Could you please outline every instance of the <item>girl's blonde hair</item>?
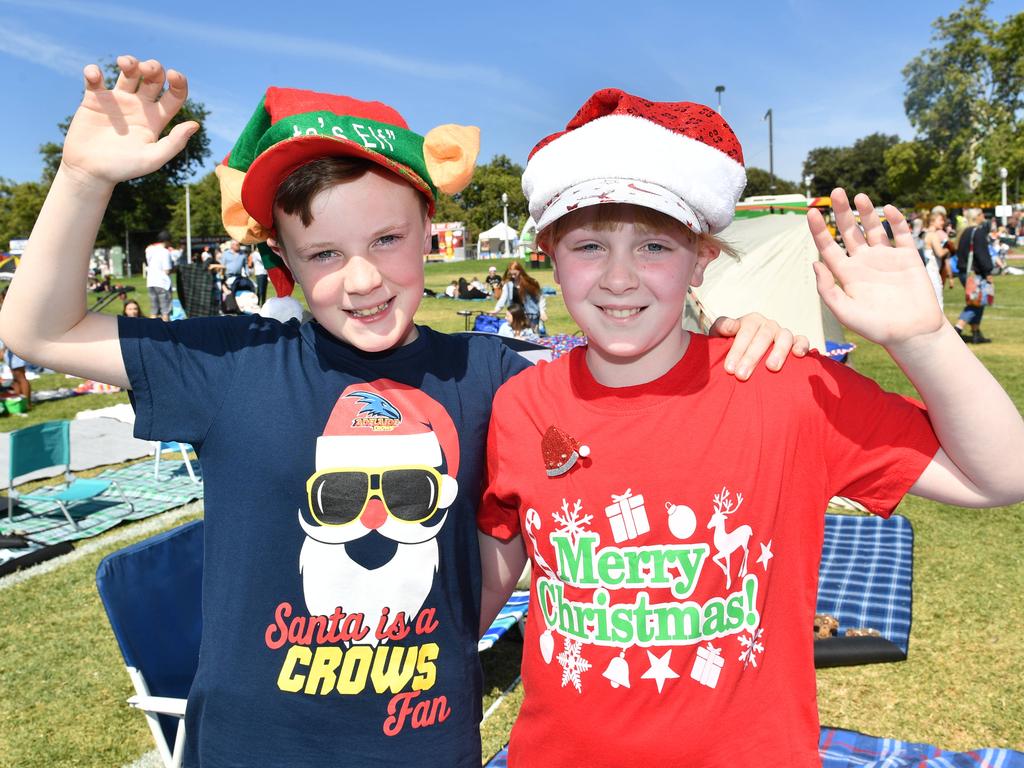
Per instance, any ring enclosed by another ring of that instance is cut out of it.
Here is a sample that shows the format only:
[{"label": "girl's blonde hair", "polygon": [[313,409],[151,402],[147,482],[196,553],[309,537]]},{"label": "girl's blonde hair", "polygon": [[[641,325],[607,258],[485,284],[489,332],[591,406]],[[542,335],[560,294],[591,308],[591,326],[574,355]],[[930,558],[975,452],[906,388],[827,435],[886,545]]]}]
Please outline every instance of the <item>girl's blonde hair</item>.
[{"label": "girl's blonde hair", "polygon": [[714,235],[703,233],[697,234],[672,217],[651,208],[629,204],[614,203],[590,206],[578,209],[558,219],[538,234],[537,243],[541,250],[549,255],[574,222],[585,217],[591,220],[588,225],[599,231],[609,231],[617,229],[627,220],[632,222],[641,232],[656,232],[670,230],[682,233],[688,241],[710,246],[734,258],[739,258],[739,254],[733,245]]}]

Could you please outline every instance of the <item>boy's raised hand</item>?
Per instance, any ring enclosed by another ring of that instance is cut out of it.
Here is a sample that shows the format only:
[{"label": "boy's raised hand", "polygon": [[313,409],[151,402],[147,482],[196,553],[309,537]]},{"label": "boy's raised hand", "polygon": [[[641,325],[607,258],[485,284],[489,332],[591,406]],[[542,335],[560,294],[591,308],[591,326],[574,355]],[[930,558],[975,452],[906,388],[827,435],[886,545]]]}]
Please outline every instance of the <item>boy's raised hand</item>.
[{"label": "boy's raised hand", "polygon": [[893,233],[896,246],[892,246],[870,199],[864,194],[857,195],[854,200],[863,226],[863,233],[858,225],[844,189],[835,189],[831,196],[837,227],[844,240],[846,252],[832,238],[820,213],[815,208],[808,212],[809,228],[823,261],[813,265],[820,295],[842,324],[874,342],[889,346],[939,331],[946,322],[904,216],[897,208],[888,204],[883,211]]},{"label": "boy's raised hand", "polygon": [[80,181],[98,181],[112,184],[146,175],[160,168],[185,147],[188,139],[200,126],[194,121],[184,122],[174,127],[167,136],[160,138],[161,133],[187,98],[187,84],[185,76],[173,70],[166,71],[157,60],[139,61],[130,55],[117,58],[120,74],[114,88],[106,89],[101,69],[92,63],[84,68],[85,91],[82,102],[73,117],[64,142],[62,166]]}]

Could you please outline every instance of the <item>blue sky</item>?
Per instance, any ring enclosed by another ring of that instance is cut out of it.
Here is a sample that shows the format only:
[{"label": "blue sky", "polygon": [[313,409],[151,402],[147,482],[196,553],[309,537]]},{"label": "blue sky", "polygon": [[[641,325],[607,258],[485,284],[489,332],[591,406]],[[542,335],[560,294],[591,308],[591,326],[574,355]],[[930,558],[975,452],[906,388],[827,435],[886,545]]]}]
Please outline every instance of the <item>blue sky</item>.
[{"label": "blue sky", "polygon": [[[819,145],[844,145],[875,131],[913,136],[902,107],[902,66],[930,43],[932,19],[958,8],[957,0],[916,0],[880,5],[789,0],[771,3],[604,2],[515,2],[400,3],[365,0],[356,3],[220,2],[185,0],[148,10],[137,4],[67,0],[0,0],[0,71],[9,96],[0,125],[0,176],[19,181],[36,180],[40,173],[39,144],[60,139],[57,123],[72,112],[81,97],[81,65],[125,53],[154,58],[189,75],[192,95],[208,107],[213,152],[209,167],[226,154],[267,85],[297,86],[384,101],[397,108],[418,133],[448,121],[478,125],[482,130],[481,159],[503,152],[522,165],[537,139],[562,128],[592,91],[613,85],[654,100],[716,102],[715,85],[724,84],[723,112],[743,143],[747,165],[769,167],[767,108],[773,109],[775,173],[797,181],[807,151]],[[999,21],[1020,9],[1014,0],[994,0],[989,13]]]}]

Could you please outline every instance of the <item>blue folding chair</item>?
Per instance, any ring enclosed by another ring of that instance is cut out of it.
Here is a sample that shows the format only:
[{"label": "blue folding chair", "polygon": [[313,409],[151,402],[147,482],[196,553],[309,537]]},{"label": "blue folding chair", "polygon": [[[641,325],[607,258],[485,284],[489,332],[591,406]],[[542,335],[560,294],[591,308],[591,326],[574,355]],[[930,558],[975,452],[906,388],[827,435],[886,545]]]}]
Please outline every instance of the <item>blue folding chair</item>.
[{"label": "blue folding chair", "polygon": [[197,477],[187,453],[193,449],[190,444],[176,441],[159,441],[155,449],[154,468],[154,479],[159,480],[160,470],[160,466],[162,455],[165,451],[180,451],[184,465],[192,482],[198,485],[203,481]]},{"label": "blue folding chair", "polygon": [[194,521],[110,554],[101,561],[97,571],[97,587],[136,693],[127,702],[144,712],[164,765],[170,768],[180,767],[185,737],[184,724],[185,702],[197,668],[202,629],[201,594],[203,551],[203,521]]},{"label": "blue folding chair", "polygon": [[[70,442],[69,421],[52,421],[11,432],[9,451],[8,523],[12,521],[14,505],[19,500],[50,502],[56,505],[70,524],[78,530],[79,525],[69,512],[69,505],[93,499],[112,489],[120,496],[122,502],[129,506],[130,514],[134,512],[134,506],[125,496],[115,481],[97,478],[76,478],[70,470]],[[15,490],[16,479],[38,470],[58,466],[64,468],[65,486],[57,488],[42,488],[30,493],[20,493]],[[45,512],[28,512],[35,517]]]}]

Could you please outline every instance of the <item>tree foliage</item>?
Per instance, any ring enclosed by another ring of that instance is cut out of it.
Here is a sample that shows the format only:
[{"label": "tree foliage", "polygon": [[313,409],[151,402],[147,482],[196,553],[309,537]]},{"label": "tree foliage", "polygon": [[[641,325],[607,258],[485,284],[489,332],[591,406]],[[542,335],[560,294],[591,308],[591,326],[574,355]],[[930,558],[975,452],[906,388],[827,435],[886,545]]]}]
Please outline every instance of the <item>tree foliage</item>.
[{"label": "tree foliage", "polygon": [[15,183],[0,178],[0,251],[7,251],[10,240],[28,237],[44,201],[49,186],[38,182]]},{"label": "tree foliage", "polygon": [[933,45],[911,60],[903,70],[906,87],[904,104],[908,118],[917,132],[922,151],[931,155],[931,163],[920,191],[923,198],[948,200],[995,199],[1000,185],[998,168],[1007,167],[1011,181],[1024,174],[1024,12],[1016,13],[1000,23],[986,15],[990,0],[967,0],[958,10],[934,21]]},{"label": "tree foliage", "polygon": [[862,192],[869,195],[876,202],[893,200],[893,191],[887,178],[886,153],[900,142],[896,135],[874,133],[857,140],[851,147],[822,147],[811,149],[803,166],[803,175],[813,175],[810,186],[812,195],[821,196],[827,195],[836,187],[842,187],[852,192]]},{"label": "tree foliage", "polygon": [[[189,205],[191,230],[194,237],[226,237],[221,215],[221,198],[219,182],[214,172],[210,172],[196,183],[189,186]],[[168,229],[175,241],[184,241],[186,234],[186,211],[184,190],[178,193],[172,205]]]},{"label": "tree foliage", "polygon": [[519,231],[529,216],[527,204],[521,185],[523,168],[504,155],[496,155],[487,165],[477,165],[471,183],[461,192],[446,200],[443,209],[445,216],[436,215],[435,220],[465,221],[468,226],[467,239],[469,243],[475,243],[479,233],[488,229],[503,220],[502,192],[508,194],[508,224]]},{"label": "tree foliage", "polygon": [[746,168],[747,182],[744,192],[744,197],[764,195],[802,193],[801,189],[798,184],[775,176],[774,181],[768,171],[755,167]]},{"label": "tree foliage", "polygon": [[[96,245],[107,246],[123,243],[126,231],[157,231],[168,227],[174,206],[183,192],[182,185],[194,173],[201,169],[210,154],[210,141],[203,124],[208,114],[204,104],[188,98],[181,110],[170,122],[162,135],[166,135],[176,124],[194,119],[201,127],[189,140],[186,150],[175,157],[161,169],[145,177],[124,182],[116,186],[101,225]],[[43,162],[43,182],[48,186],[59,167],[62,151],[62,144],[50,142],[39,147]],[[106,67],[106,85],[113,88],[118,71],[115,63],[108,63]],[[71,120],[71,115],[58,126],[62,135],[66,135]]]}]

